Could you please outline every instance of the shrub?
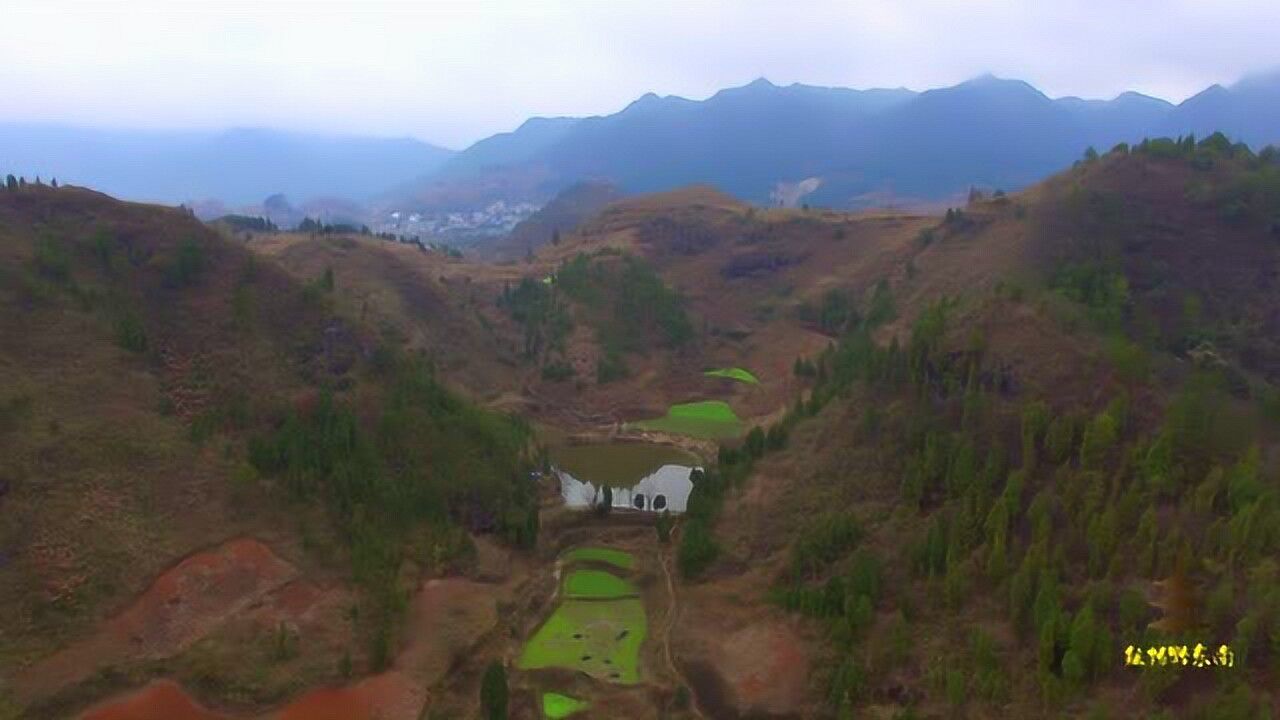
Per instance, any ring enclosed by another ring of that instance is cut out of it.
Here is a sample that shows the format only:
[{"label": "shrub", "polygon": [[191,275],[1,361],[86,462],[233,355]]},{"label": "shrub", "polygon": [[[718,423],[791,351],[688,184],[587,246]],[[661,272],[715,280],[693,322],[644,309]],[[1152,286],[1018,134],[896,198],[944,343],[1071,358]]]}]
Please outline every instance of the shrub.
[{"label": "shrub", "polygon": [[201,242],[195,238],[187,237],[180,242],[165,272],[166,282],[172,287],[187,287],[192,285],[198,280],[204,269],[206,261],[205,251]]},{"label": "shrub", "polygon": [[62,243],[51,237],[43,236],[35,242],[34,263],[37,273],[46,278],[58,282],[66,282],[70,277],[70,257]]},{"label": "shrub", "polygon": [[564,360],[557,360],[548,363],[542,367],[541,375],[544,380],[555,382],[562,382],[571,379],[575,374],[573,366]]},{"label": "shrub", "polygon": [[148,344],[146,333],[142,323],[137,314],[131,311],[127,311],[119,316],[115,323],[115,341],[118,346],[126,350],[136,353],[141,353],[146,351]]},{"label": "shrub", "polygon": [[817,575],[829,564],[840,557],[862,538],[862,530],[855,518],[846,514],[831,514],[816,519],[804,528],[792,547],[792,571],[798,577],[811,577]]},{"label": "shrub", "polygon": [[655,523],[655,530],[658,538],[661,543],[665,544],[669,542],[673,521],[669,511],[664,510],[658,517]]},{"label": "shrub", "polygon": [[597,384],[605,384],[629,377],[630,373],[629,369],[619,353],[606,351],[597,362]]}]

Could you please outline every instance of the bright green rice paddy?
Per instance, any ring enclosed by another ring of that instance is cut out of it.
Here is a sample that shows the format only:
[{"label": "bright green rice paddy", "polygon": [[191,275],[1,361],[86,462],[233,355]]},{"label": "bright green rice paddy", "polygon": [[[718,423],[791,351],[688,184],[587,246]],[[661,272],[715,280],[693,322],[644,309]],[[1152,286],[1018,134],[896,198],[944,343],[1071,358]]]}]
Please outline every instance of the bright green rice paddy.
[{"label": "bright green rice paddy", "polygon": [[558,693],[550,692],[542,695],[543,715],[550,720],[557,720],[568,717],[590,706],[589,702]]},{"label": "bright green rice paddy", "polygon": [[672,405],[664,417],[640,421],[633,423],[637,428],[675,433],[710,439],[726,439],[739,436],[743,430],[742,422],[733,410],[726,402],[718,400],[708,400]]},{"label": "bright green rice paddy", "polygon": [[629,553],[611,548],[580,547],[571,549],[562,555],[561,559],[564,564],[570,564],[580,562],[597,562],[611,565],[628,571],[634,567],[634,558]]},{"label": "bright green rice paddy", "polygon": [[569,574],[564,583],[565,596],[574,599],[596,599],[603,600],[637,596],[637,591],[630,583],[608,572],[597,570],[575,570]]},{"label": "bright green rice paddy", "polygon": [[519,667],[525,670],[552,667],[561,667],[580,671],[599,679],[622,684],[634,684],[639,681],[639,662],[640,650],[647,631],[647,619],[642,601],[637,597],[612,600],[564,600],[527,643],[519,660]]},{"label": "bright green rice paddy", "polygon": [[740,381],[747,384],[758,385],[760,380],[752,373],[745,369],[736,367],[730,368],[723,368],[708,370],[704,372],[704,376],[726,378]]}]

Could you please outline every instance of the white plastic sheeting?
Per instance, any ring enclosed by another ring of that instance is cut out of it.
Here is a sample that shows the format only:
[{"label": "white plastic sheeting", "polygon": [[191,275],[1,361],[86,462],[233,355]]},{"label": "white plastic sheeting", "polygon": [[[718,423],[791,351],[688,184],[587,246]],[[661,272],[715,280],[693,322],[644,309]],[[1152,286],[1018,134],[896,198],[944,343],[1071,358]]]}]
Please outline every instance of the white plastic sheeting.
[{"label": "white plastic sheeting", "polygon": [[[644,478],[631,488],[613,488],[612,507],[620,509],[631,509],[652,512],[668,511],[672,513],[683,513],[686,509],[689,495],[693,486],[690,475],[695,468],[679,465],[665,465]],[[561,492],[567,506],[574,508],[588,508],[593,506],[602,490],[591,483],[581,481],[559,468],[555,470],[561,484]]]}]

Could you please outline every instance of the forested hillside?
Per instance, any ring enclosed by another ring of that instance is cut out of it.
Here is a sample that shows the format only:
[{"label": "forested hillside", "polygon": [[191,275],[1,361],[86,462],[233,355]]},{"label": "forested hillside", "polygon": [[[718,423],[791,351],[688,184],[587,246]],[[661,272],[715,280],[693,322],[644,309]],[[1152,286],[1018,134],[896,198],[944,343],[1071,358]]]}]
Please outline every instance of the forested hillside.
[{"label": "forested hillside", "polygon": [[[827,711],[838,717],[1030,717],[1271,718],[1280,668],[1280,492],[1276,424],[1280,416],[1270,352],[1280,261],[1280,167],[1272,150],[1256,154],[1215,136],[1205,139],[1155,140],[1087,157],[1075,168],[1020,196],[975,200],[921,237],[911,272],[893,280],[897,320],[860,305],[849,317],[838,344],[796,366],[811,388],[787,416],[736,451],[721,452],[720,472],[694,490],[711,504],[692,516],[682,540],[681,562],[713,594],[746,568],[768,566],[768,602],[811,621],[824,649],[820,685]],[[1021,265],[944,294],[929,273],[974,271],[943,264],[978,260],[1010,241],[1021,247]],[[1144,649],[1184,645],[1193,655],[1160,663]],[[1147,661],[1142,668],[1125,665],[1130,646]],[[1203,645],[1205,667],[1196,667],[1196,645]]]}]

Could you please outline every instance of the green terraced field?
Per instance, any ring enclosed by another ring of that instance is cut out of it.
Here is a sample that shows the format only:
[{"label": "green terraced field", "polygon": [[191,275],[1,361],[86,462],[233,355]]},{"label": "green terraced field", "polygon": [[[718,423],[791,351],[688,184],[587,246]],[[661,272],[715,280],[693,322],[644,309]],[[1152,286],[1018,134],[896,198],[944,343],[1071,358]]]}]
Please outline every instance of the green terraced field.
[{"label": "green terraced field", "polygon": [[590,706],[589,702],[554,692],[544,694],[542,699],[543,713],[545,717],[551,720],[558,720],[572,715]]},{"label": "green terraced field", "polygon": [[730,368],[723,368],[708,370],[704,372],[704,376],[726,378],[740,381],[747,384],[758,385],[760,380],[752,373],[745,369],[736,367]]},{"label": "green terraced field", "polygon": [[675,433],[710,439],[726,439],[740,436],[743,430],[743,424],[731,407],[722,400],[710,400],[672,405],[664,417],[631,423],[637,428]]},{"label": "green terraced field", "polygon": [[647,619],[642,601],[638,597],[614,600],[565,600],[538,630],[526,645],[518,663],[521,670],[560,667],[583,672],[598,679],[624,684],[636,684],[639,680],[639,664],[640,650],[647,631]]},{"label": "green terraced field", "polygon": [[609,548],[581,547],[572,549],[564,553],[561,557],[562,563],[569,564],[579,562],[596,562],[608,564],[628,571],[634,567],[634,558],[629,553],[619,550]]},{"label": "green terraced field", "polygon": [[564,588],[566,597],[576,599],[613,599],[636,596],[637,592],[634,586],[630,583],[608,572],[596,570],[575,570],[565,579]]}]

